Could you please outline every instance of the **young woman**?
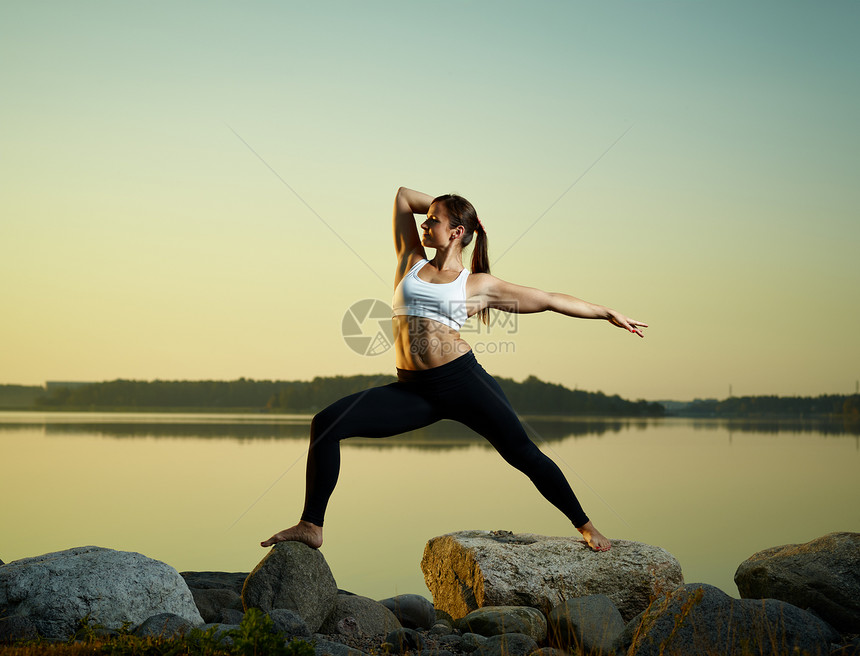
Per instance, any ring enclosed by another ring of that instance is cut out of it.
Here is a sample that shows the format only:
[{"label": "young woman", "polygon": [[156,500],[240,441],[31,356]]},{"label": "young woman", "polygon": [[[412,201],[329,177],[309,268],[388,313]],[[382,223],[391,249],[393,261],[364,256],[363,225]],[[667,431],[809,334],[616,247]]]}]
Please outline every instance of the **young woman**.
[{"label": "young woman", "polygon": [[[300,522],[261,543],[265,548],[281,541],[300,541],[314,548],[321,547],[324,512],[340,471],[340,440],[353,436],[386,437],[413,430],[445,418],[460,421],[487,439],[506,461],[527,475],[544,496],[568,517],[594,551],[607,551],[612,544],[591,523],[559,468],[531,442],[496,380],[486,373],[458,331],[469,316],[476,314],[486,323],[489,309],[518,313],[552,311],[572,317],[602,319],[641,337],[646,324],[629,318],[613,310],[560,293],[551,293],[506,282],[490,275],[486,232],[473,206],[459,195],[435,197],[400,187],[395,198],[393,225],[397,263],[393,309],[397,382],[344,397],[318,413],[312,420],[307,466],[305,507]],[[471,272],[462,264],[462,251],[475,239]],[[420,237],[413,214],[426,214]],[[435,256],[428,262],[425,249],[435,249]]]}]

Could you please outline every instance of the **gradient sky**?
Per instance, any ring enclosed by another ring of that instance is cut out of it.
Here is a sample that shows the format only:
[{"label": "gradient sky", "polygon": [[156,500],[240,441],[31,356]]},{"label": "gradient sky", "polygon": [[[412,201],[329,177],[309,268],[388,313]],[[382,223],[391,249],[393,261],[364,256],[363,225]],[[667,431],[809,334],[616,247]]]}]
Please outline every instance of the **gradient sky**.
[{"label": "gradient sky", "polygon": [[752,394],[852,393],[859,377],[860,129],[860,4],[853,2],[316,2],[21,2],[0,7],[0,309],[0,383],[41,384],[47,380],[309,378],[319,375],[394,372],[393,352],[364,357],[347,348],[341,336],[342,316],[360,298],[391,299],[395,263],[390,232],[391,206],[398,185],[433,193],[459,192],[474,202],[488,231],[493,273],[512,282],[567,293],[615,308],[652,325],[644,341],[605,324],[548,314],[520,316],[515,333],[465,334],[490,374],[520,379],[531,374],[572,387],[653,400]]}]

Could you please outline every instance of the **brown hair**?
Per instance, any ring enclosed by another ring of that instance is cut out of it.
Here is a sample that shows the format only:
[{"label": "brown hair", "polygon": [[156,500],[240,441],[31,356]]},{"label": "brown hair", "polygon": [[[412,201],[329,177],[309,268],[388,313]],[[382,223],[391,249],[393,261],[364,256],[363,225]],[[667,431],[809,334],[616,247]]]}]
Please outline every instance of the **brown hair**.
[{"label": "brown hair", "polygon": [[[434,199],[432,203],[442,203],[446,209],[449,220],[449,227],[454,228],[462,226],[466,229],[461,241],[461,247],[466,248],[475,237],[475,246],[473,250],[471,264],[471,271],[475,273],[490,273],[487,235],[474,207],[467,199],[455,194],[445,194]],[[489,324],[489,308],[480,311],[480,320],[485,324]]]}]

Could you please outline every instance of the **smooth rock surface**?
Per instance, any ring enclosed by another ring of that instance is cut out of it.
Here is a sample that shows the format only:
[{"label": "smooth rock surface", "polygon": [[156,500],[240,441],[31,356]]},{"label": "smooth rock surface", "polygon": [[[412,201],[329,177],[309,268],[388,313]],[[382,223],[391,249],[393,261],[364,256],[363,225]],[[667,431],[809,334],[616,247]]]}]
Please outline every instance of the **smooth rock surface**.
[{"label": "smooth rock surface", "polygon": [[277,608],[284,608],[296,611],[302,618],[311,632],[316,632],[334,607],[337,595],[337,586],[329,567],[320,551],[298,542],[288,541],[275,544],[269,552],[247,577],[242,590],[242,599],[245,610],[252,607],[267,611]]},{"label": "smooth rock surface", "polygon": [[824,656],[830,653],[830,643],[839,641],[839,636],[829,625],[812,615],[788,603],[776,600],[733,599],[714,586],[698,584],[690,584],[656,600],[653,605],[640,616],[628,623],[614,644],[617,653],[626,654],[632,648],[637,656],[653,656],[676,653],[691,656],[719,654],[781,654],[804,653],[808,656]]},{"label": "smooth rock surface", "polygon": [[[337,595],[334,607],[320,627],[319,632],[325,634],[360,635],[383,637],[396,629],[401,628],[401,624],[393,612],[381,603],[369,598],[357,595]],[[352,619],[356,626],[357,632],[351,631],[351,624],[343,622],[348,619]]]},{"label": "smooth rock surface", "polygon": [[551,643],[574,653],[579,649],[596,654],[610,654],[615,640],[623,631],[625,624],[618,610],[606,595],[590,595],[585,597],[570,599],[555,607],[550,613],[548,619],[548,629]]},{"label": "smooth rock surface", "polygon": [[419,594],[403,594],[380,600],[383,605],[393,612],[403,627],[415,629],[430,629],[436,622],[436,612],[432,602]]},{"label": "smooth rock surface", "polygon": [[545,640],[547,636],[547,621],[542,612],[534,608],[526,606],[488,606],[476,610],[457,621],[456,627],[463,632],[469,632],[488,637],[508,633],[518,633],[528,635],[537,642]]},{"label": "smooth rock surface", "polygon": [[433,538],[427,543],[421,563],[426,583],[433,596],[434,606],[457,619],[482,606],[531,606],[546,613],[566,599],[604,593],[616,606],[624,619],[628,621],[645,609],[651,599],[684,584],[680,564],[671,554],[662,548],[626,540],[613,540],[611,551],[594,553],[583,541],[570,537],[552,537],[533,534],[514,534],[503,531],[462,531]]},{"label": "smooth rock surface", "polygon": [[7,615],[28,617],[41,635],[53,639],[65,639],[74,634],[85,616],[109,629],[120,629],[125,622],[137,626],[152,616],[164,612],[178,615],[194,625],[202,625],[203,621],[183,578],[170,566],[137,553],[119,551],[93,546],[86,546],[15,561],[0,567],[0,606]]},{"label": "smooth rock surface", "polygon": [[860,533],[841,532],[829,534],[806,543],[780,546],[760,551],[749,558],[738,567],[734,579],[742,598],[759,599],[779,599],[804,609],[809,608],[838,630],[850,633],[860,633]]}]

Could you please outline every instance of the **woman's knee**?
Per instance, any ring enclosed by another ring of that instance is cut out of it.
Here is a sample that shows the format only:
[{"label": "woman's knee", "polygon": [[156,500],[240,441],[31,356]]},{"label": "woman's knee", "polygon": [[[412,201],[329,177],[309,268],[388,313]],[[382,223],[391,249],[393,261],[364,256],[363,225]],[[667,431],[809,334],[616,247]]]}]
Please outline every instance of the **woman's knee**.
[{"label": "woman's knee", "polygon": [[312,444],[317,443],[321,440],[333,440],[337,441],[345,437],[337,430],[338,418],[338,414],[330,411],[330,407],[320,411],[314,415],[311,421],[310,436]]}]

